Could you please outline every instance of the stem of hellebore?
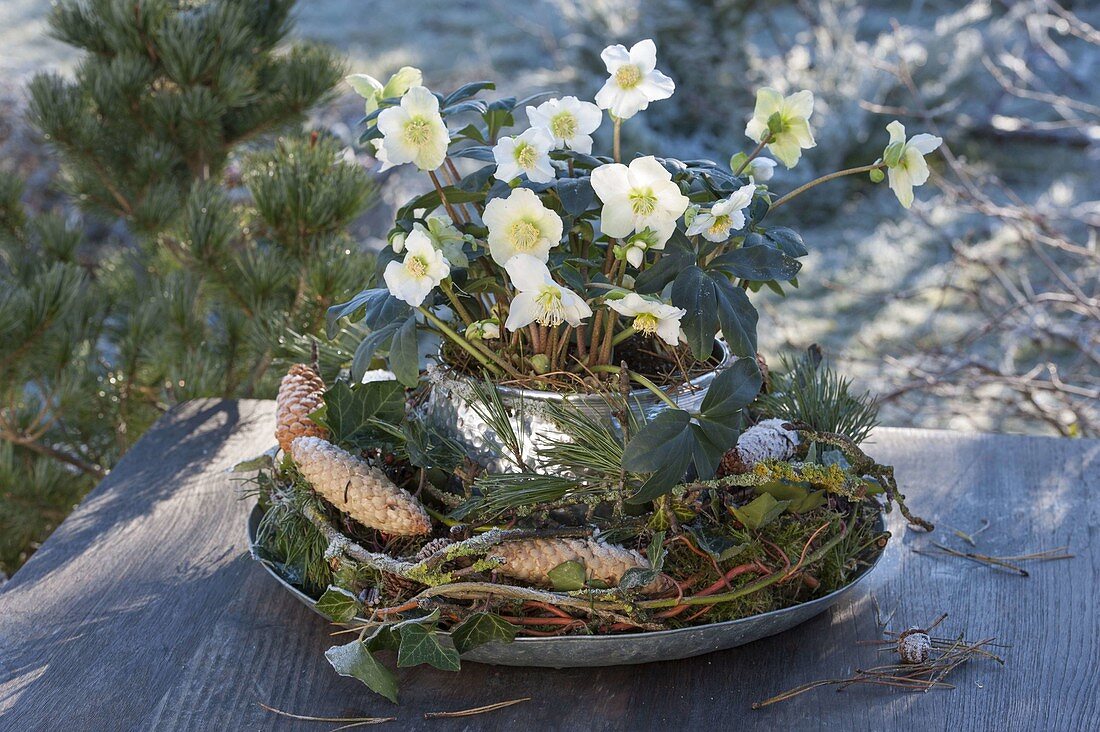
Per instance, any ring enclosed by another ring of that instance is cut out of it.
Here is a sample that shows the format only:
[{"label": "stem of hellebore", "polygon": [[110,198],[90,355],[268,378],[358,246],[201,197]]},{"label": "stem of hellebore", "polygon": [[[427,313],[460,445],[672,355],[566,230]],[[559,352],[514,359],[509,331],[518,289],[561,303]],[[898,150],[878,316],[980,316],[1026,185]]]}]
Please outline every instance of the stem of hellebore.
[{"label": "stem of hellebore", "polygon": [[621,135],[620,133],[622,120],[617,117],[613,117],[613,158],[615,162],[621,162],[621,143],[620,145]]},{"label": "stem of hellebore", "polygon": [[786,194],[777,200],[771,205],[770,209],[773,210],[801,194],[823,183],[842,177],[850,175],[865,173],[878,169],[882,169],[887,167],[883,161],[878,163],[842,170],[822,176],[807,183]]},{"label": "stem of hellebore", "polygon": [[[673,409],[680,409],[681,407],[649,379],[636,372],[627,370],[630,379],[647,389]],[[617,374],[624,370],[620,367],[611,365],[597,365],[590,368],[593,373],[608,373]]]},{"label": "stem of hellebore", "polygon": [[737,170],[733,171],[734,175],[739,175],[748,167],[752,160],[759,156],[763,149],[772,139],[772,134],[769,130],[748,156],[745,161],[743,161]]},{"label": "stem of hellebore", "polygon": [[492,362],[500,359],[496,355],[480,351],[472,344],[452,329],[443,321],[425,308],[419,306],[415,308],[443,334],[472,356],[494,375],[498,377],[503,375],[501,368],[508,366],[502,363],[498,365]]}]

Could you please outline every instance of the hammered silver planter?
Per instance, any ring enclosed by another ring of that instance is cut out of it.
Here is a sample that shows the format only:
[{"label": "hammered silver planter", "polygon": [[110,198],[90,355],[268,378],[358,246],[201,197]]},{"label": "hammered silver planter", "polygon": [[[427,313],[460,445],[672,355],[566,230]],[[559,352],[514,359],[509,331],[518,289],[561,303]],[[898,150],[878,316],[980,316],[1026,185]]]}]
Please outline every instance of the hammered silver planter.
[{"label": "hammered silver planter", "polygon": [[[421,409],[427,423],[463,446],[470,457],[493,472],[518,472],[518,467],[510,459],[501,456],[506,452],[497,433],[470,404],[472,377],[458,373],[444,365],[430,369],[431,392]],[[608,402],[600,394],[567,394],[498,385],[497,391],[512,414],[512,428],[522,443],[522,456],[525,463],[535,467],[540,446],[545,446],[549,440],[560,440],[566,437],[546,415],[545,406],[548,402],[568,402],[589,414],[613,422]],[[735,359],[726,344],[718,340],[715,349],[722,356],[716,368],[678,386],[665,390],[670,399],[686,410],[693,411],[699,408],[708,388],[720,371],[730,366]],[[648,419],[668,408],[667,404],[647,389],[641,388],[630,392],[630,405],[636,415]]]},{"label": "hammered silver planter", "polygon": [[[850,596],[880,562],[883,555],[881,551],[869,567],[847,585],[825,596],[787,608],[735,620],[669,630],[625,634],[547,637],[520,637],[509,643],[492,643],[478,647],[462,655],[463,660],[499,665],[560,668],[626,665],[681,659],[736,647],[786,631],[816,616]],[[266,570],[287,591],[315,612],[317,601],[284,579],[269,562],[261,561]],[[255,546],[256,533],[263,512],[257,504],[249,516],[248,531],[250,546]],[[884,530],[885,523],[880,513],[877,530]],[[356,618],[356,623],[368,622],[363,618]]]}]

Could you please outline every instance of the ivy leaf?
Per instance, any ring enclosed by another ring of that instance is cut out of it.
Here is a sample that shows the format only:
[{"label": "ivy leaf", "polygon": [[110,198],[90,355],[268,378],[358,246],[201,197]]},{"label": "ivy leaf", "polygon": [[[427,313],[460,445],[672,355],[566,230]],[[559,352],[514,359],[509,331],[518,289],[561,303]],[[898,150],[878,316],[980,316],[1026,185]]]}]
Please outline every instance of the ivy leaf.
[{"label": "ivy leaf", "polygon": [[742,507],[730,507],[732,514],[747,528],[751,530],[757,530],[770,523],[780,516],[790,503],[789,501],[778,501],[766,492]]},{"label": "ivy leaf", "polygon": [[357,385],[353,388],[341,380],[335,384],[324,394],[326,427],[331,431],[335,440],[356,445],[368,441],[377,434],[377,429],[370,423],[375,420],[391,424],[400,424],[404,418],[404,390],[397,381],[381,381]]},{"label": "ivy leaf", "polygon": [[492,642],[508,643],[514,640],[516,633],[516,627],[497,615],[485,612],[479,612],[471,615],[451,631],[451,638],[458,653],[462,654],[476,647]]},{"label": "ivy leaf", "polygon": [[442,670],[455,671],[460,670],[460,661],[458,653],[451,639],[435,631],[434,627],[429,627],[421,622],[399,625],[400,645],[398,649],[398,667],[407,667],[426,664]]},{"label": "ivy leaf", "polygon": [[398,692],[395,675],[372,655],[358,639],[348,644],[329,648],[325,653],[325,657],[339,675],[356,678],[373,691],[397,704]]},{"label": "ivy leaf", "polygon": [[793,513],[798,514],[817,508],[825,504],[827,499],[825,489],[813,490],[809,483],[795,483],[777,480],[755,487],[755,491],[760,494],[767,494],[779,501],[786,501],[788,505],[787,510]]},{"label": "ivy leaf", "polygon": [[654,533],[647,550],[647,558],[650,564],[649,568],[637,567],[628,569],[620,579],[619,588],[625,590],[644,587],[655,581],[662,571],[666,553],[663,546],[664,542],[665,532],[659,531]]},{"label": "ivy leaf", "polygon": [[315,606],[318,611],[335,622],[344,623],[354,619],[363,607],[356,596],[346,589],[330,585],[317,601]]},{"label": "ivy leaf", "polygon": [[570,560],[560,564],[549,571],[547,577],[556,591],[572,591],[584,588],[587,574],[584,565],[576,561]]}]

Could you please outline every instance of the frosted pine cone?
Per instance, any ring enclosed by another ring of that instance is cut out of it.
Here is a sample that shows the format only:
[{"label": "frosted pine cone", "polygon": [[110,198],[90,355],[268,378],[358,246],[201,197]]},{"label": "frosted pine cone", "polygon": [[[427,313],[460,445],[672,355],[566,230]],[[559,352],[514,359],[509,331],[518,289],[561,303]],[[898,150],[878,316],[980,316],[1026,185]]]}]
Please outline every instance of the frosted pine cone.
[{"label": "frosted pine cone", "polygon": [[488,554],[488,558],[500,558],[504,563],[497,570],[504,575],[534,584],[548,584],[548,572],[566,561],[575,561],[584,565],[588,579],[600,580],[612,586],[617,585],[625,572],[632,568],[648,568],[649,564],[645,557],[635,551],[589,539],[567,538],[541,538],[505,542],[493,548]]},{"label": "frosted pine cone", "polygon": [[322,406],[325,387],[324,381],[311,367],[301,364],[296,364],[291,367],[281,382],[276,401],[276,438],[283,452],[289,452],[291,444],[295,438],[307,436],[325,437],[327,433],[324,428],[309,419],[309,415]]},{"label": "frosted pine cone", "polygon": [[290,446],[290,454],[302,474],[315,490],[330,503],[360,523],[392,535],[420,535],[429,533],[431,529],[429,516],[418,500],[406,491],[395,485],[386,475],[363,460],[318,437],[309,436],[296,438]]},{"label": "frosted pine cone", "polygon": [[779,419],[769,419],[761,422],[742,433],[737,441],[737,445],[729,450],[723,457],[718,470],[719,477],[727,475],[745,473],[757,463],[765,459],[786,460],[794,456],[795,450],[799,443],[799,436],[797,432],[783,427],[785,420]]}]

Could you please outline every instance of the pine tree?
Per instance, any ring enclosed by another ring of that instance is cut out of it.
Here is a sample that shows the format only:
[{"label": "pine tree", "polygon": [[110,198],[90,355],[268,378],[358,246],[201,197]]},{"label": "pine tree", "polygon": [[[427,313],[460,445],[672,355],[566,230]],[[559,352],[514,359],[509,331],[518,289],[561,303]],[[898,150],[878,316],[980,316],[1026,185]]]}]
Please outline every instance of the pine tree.
[{"label": "pine tree", "polygon": [[[89,241],[54,215],[27,217],[20,202],[21,187],[10,178],[0,178],[0,572],[10,572],[164,410],[183,400],[201,397],[274,396],[286,362],[303,360],[311,345],[305,334],[320,332],[327,307],[358,292],[373,275],[373,258],[360,252],[346,228],[373,201],[374,185],[362,167],[342,160],[339,141],[321,133],[288,135],[266,145],[272,133],[293,130],[310,105],[329,96],[342,71],[326,51],[279,44],[288,32],[291,1],[213,0],[203,3],[156,0],[61,2],[52,20],[55,35],[88,51],[73,81],[42,75],[31,83],[31,116],[61,157],[65,186],[91,215],[124,222],[117,240]],[[338,345],[322,348],[322,366],[342,357]]]}]

